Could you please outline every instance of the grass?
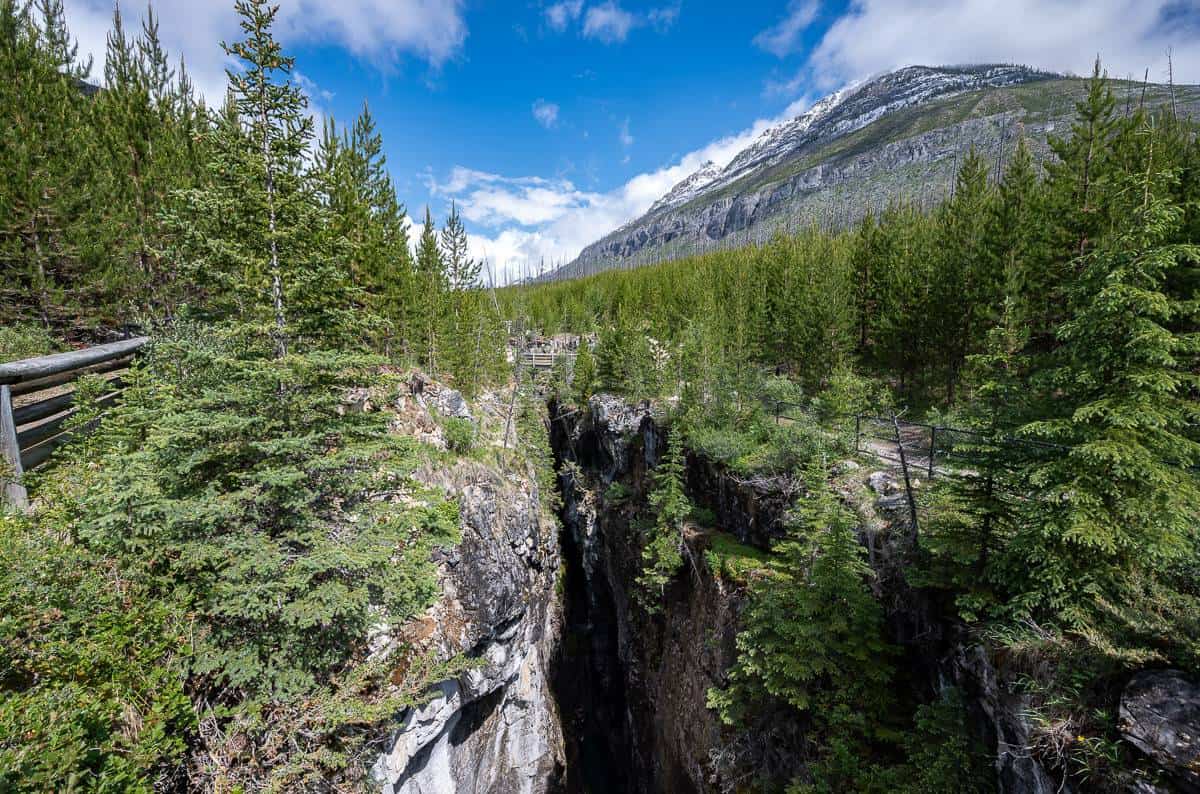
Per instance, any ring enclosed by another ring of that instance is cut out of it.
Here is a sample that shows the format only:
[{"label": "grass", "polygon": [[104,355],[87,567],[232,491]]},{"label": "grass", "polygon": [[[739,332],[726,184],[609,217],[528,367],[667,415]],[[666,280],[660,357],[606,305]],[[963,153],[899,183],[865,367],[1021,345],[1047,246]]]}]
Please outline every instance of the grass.
[{"label": "grass", "polygon": [[713,573],[724,580],[744,585],[755,572],[764,570],[770,557],[769,553],[741,543],[732,535],[722,532],[714,532],[708,536],[708,547],[704,554],[706,562]]}]

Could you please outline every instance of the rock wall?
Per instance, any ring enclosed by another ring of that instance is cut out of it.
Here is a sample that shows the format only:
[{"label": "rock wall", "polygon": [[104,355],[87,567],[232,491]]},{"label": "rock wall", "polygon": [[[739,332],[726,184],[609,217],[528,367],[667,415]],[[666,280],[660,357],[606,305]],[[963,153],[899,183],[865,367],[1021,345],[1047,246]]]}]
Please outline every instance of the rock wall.
[{"label": "rock wall", "polygon": [[[635,580],[642,567],[639,533],[631,520],[631,509],[646,484],[646,474],[664,450],[663,439],[647,405],[628,406],[610,397],[596,397],[582,421],[556,421],[552,442],[563,463],[560,473],[563,494],[564,554],[567,558],[567,622],[556,684],[564,714],[569,759],[566,792],[687,793],[713,790],[712,756],[721,746],[721,725],[705,705],[707,689],[720,685],[723,673],[733,661],[737,603],[701,562],[671,586],[661,613],[651,615],[635,603]],[[623,504],[602,495],[617,480],[632,491]]]},{"label": "rock wall", "polygon": [[[724,673],[733,663],[742,591],[714,576],[704,563],[686,567],[667,593],[660,613],[651,615],[634,603],[635,579],[642,567],[639,533],[633,521],[635,501],[644,496],[648,473],[664,450],[664,437],[648,405],[631,406],[602,394],[592,399],[587,413],[563,413],[553,424],[552,442],[559,457],[563,495],[564,553],[568,567],[567,624],[555,682],[563,706],[568,758],[567,791],[720,792],[737,790],[729,757],[753,755],[782,782],[798,771],[787,745],[807,728],[793,715],[778,715],[763,743],[774,747],[733,747],[713,713],[705,707],[707,689],[722,685]],[[903,649],[903,676],[916,701],[928,701],[947,686],[963,691],[975,733],[995,754],[997,789],[1003,794],[1047,794],[1071,790],[1049,775],[1027,751],[1029,728],[1022,716],[1023,701],[1013,694],[984,648],[973,641],[933,594],[909,588],[904,582],[900,545],[907,534],[907,507],[895,498],[898,486],[886,472],[872,474],[848,462],[838,483],[860,516],[860,535],[878,575],[878,594],[886,608],[889,639]],[[692,454],[686,466],[690,496],[716,513],[718,526],[745,543],[765,548],[780,532],[779,521],[796,488],[786,478],[746,481]],[[627,495],[621,502],[610,498],[615,481]],[[698,556],[706,540],[695,536],[688,545]]]},{"label": "rock wall", "polygon": [[[384,630],[374,644],[403,643],[446,660],[463,653],[477,664],[463,675],[437,683],[432,699],[403,715],[371,772],[384,794],[542,794],[556,790],[564,769],[563,741],[557,707],[550,686],[550,663],[560,643],[561,612],[555,588],[559,564],[558,528],[542,508],[542,498],[528,472],[493,468],[466,458],[451,465],[417,472],[416,478],[457,498],[462,519],[462,542],[437,560],[442,596],[422,619],[390,635]],[[456,402],[424,382],[425,398],[417,392],[401,414],[420,424],[425,403]],[[469,416],[462,405],[458,414]]]}]

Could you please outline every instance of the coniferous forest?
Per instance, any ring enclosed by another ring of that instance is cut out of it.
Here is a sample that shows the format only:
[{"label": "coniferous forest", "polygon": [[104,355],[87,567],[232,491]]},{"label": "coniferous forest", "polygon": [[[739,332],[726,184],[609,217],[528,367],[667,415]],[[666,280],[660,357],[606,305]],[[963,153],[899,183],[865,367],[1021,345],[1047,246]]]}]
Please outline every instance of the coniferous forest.
[{"label": "coniferous forest", "polygon": [[[583,414],[600,392],[648,404],[669,435],[639,494],[614,481],[599,502],[632,517],[641,565],[629,607],[651,626],[700,565],[716,568],[740,598],[735,663],[705,695],[731,750],[711,764],[746,791],[995,792],[996,776],[957,689],[920,703],[907,688],[906,660],[886,625],[888,589],[866,551],[846,481],[856,414],[893,415],[974,432],[960,447],[960,474],[923,484],[914,511],[920,528],[896,575],[1018,675],[1032,733],[1025,751],[1078,791],[1125,791],[1143,767],[1118,736],[1116,695],[1136,670],[1167,668],[1200,677],[1200,143],[1195,122],[1164,107],[1119,106],[1099,62],[1073,120],[1040,160],[1020,136],[998,159],[966,153],[953,190],[934,210],[897,203],[846,229],[811,228],[758,245],[568,281],[489,289],[458,212],[412,220],[389,175],[381,135],[366,104],[352,124],[315,124],[273,29],[277,9],[260,0],[237,0],[241,37],[222,45],[233,66],[219,106],[200,99],[182,61],[163,49],[152,12],[138,31],[114,14],[102,76],[80,58],[59,0],[0,0],[0,362],[33,357],[137,332],[153,340],[126,378],[120,404],[100,415],[101,382],[84,377],[74,439],[48,468],[27,474],[36,508],[0,511],[0,791],[372,791],[369,771],[400,716],[430,701],[432,683],[466,678],[487,663],[480,655],[404,651],[402,662],[370,649],[378,628],[415,622],[442,596],[435,562],[463,540],[459,498],[427,483],[428,473],[463,466],[528,471],[549,522],[566,479],[547,410]],[[797,485],[781,538],[760,549],[715,540],[698,560],[689,532],[714,520],[693,502],[687,470],[699,458],[742,480],[780,477]],[[497,444],[463,418],[433,415],[445,442],[435,452],[382,411],[347,409],[347,393],[394,405],[417,369],[473,399],[502,406]],[[581,335],[577,356],[536,377],[509,354],[510,328]],[[786,755],[784,780],[760,760]],[[804,727],[777,743],[775,728]]]},{"label": "coniferous forest", "polygon": [[[939,482],[921,495],[920,547],[907,578],[951,599],[958,616],[1018,662],[1040,726],[1063,739],[1039,748],[1082,782],[1103,791],[1121,776],[1111,708],[1114,689],[1141,666],[1198,669],[1200,477],[1200,148],[1194,123],[1162,110],[1118,107],[1099,62],[1070,129],[1050,141],[1053,157],[1038,163],[1020,138],[1001,163],[968,153],[950,197],[932,213],[897,204],[843,232],[814,228],[761,245],[636,269],[503,291],[504,304],[539,328],[595,334],[598,341],[564,397],[582,404],[594,392],[613,391],[635,399],[679,398],[673,412],[690,448],[746,477],[793,472],[816,493],[753,595],[729,687],[709,694],[730,724],[761,727],[775,713],[760,702],[763,690],[823,723],[824,740],[813,748],[820,772],[798,791],[976,791],[970,773],[968,754],[939,759],[908,749],[922,764],[872,767],[861,760],[894,743],[885,736],[897,679],[879,630],[881,614],[858,554],[843,547],[854,523],[827,493],[826,478],[853,435],[854,414],[901,415],[979,434],[960,444],[967,474]],[[677,541],[684,522],[660,522],[646,559],[656,584],[686,568]],[[799,407],[798,422],[780,427],[771,412],[775,400]],[[847,612],[821,614],[836,602]],[[807,562],[827,558],[833,569]]]},{"label": "coniferous forest", "polygon": [[[5,513],[0,553],[0,791],[249,790],[261,785],[310,787],[317,780],[362,779],[368,730],[422,696],[422,687],[456,665],[422,656],[387,694],[376,695],[391,670],[361,663],[367,626],[417,615],[437,593],[429,552],[458,536],[457,507],[408,480],[420,458],[411,444],[392,444],[382,413],[345,414],[340,397],[350,388],[386,390],[411,365],[440,374],[470,396],[505,374],[505,336],[496,303],[480,290],[480,265],[467,258],[465,230],[454,212],[440,229],[427,210],[414,249],[409,246],[409,218],[387,174],[380,135],[366,106],[352,125],[316,129],[272,29],[277,9],[257,0],[237,3],[243,37],[222,46],[235,62],[222,105],[208,108],[194,92],[184,64],[162,50],[152,13],[141,31],[128,31],[114,14],[103,78],[93,87],[66,25],[61,0],[0,2],[0,272],[0,360],[9,361],[89,343],[135,327],[156,340],[128,381],[121,406],[34,485],[39,507],[28,515]],[[408,483],[414,501],[406,510],[378,498]],[[73,420],[83,427],[95,415],[84,409]]]}]

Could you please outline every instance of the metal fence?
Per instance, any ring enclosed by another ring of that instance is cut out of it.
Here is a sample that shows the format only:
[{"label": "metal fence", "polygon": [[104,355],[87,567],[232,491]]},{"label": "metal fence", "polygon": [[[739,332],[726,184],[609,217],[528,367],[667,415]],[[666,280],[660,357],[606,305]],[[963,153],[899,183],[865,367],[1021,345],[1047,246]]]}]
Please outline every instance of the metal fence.
[{"label": "metal fence", "polygon": [[[855,453],[872,455],[882,460],[902,466],[929,479],[939,476],[969,474],[980,450],[984,448],[1002,448],[1019,452],[1013,457],[1036,459],[1067,451],[1068,447],[1039,441],[1008,436],[998,437],[963,428],[907,421],[895,416],[886,417],[865,413],[835,416],[832,420],[833,428],[848,434],[852,423]],[[808,406],[783,401],[772,401],[776,423],[791,421],[817,421]]]}]

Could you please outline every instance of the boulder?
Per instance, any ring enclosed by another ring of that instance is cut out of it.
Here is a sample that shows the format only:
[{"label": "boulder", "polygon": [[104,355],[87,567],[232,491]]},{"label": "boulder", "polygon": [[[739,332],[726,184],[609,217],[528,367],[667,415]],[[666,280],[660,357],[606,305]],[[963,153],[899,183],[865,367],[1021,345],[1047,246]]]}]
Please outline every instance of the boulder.
[{"label": "boulder", "polygon": [[450,417],[462,419],[473,420],[473,416],[465,399],[459,391],[442,386],[435,390],[427,389],[426,393],[429,400],[429,405],[442,417]]},{"label": "boulder", "polygon": [[1178,670],[1146,670],[1135,674],[1121,695],[1118,726],[1123,738],[1150,758],[1172,776],[1184,792],[1200,794],[1200,686]]},{"label": "boulder", "polygon": [[870,488],[876,493],[882,496],[890,495],[898,491],[899,489],[895,480],[890,473],[883,471],[875,471],[869,475],[867,481]]}]

